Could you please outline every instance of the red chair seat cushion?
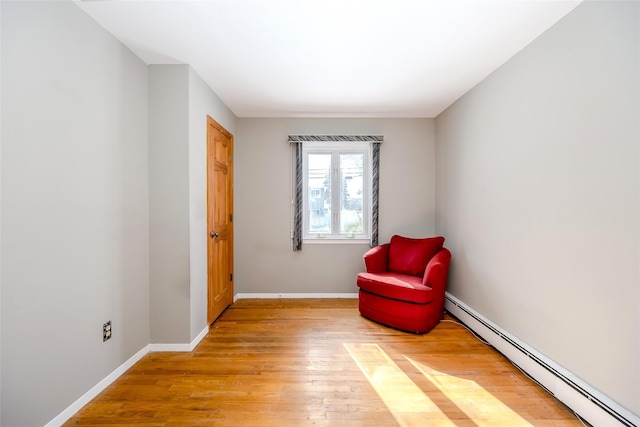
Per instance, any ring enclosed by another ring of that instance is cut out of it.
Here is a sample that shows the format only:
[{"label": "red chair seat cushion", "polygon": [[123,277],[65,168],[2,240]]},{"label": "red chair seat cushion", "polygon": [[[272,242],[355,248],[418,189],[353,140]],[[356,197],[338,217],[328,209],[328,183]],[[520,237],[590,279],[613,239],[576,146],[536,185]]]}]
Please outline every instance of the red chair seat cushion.
[{"label": "red chair seat cushion", "polygon": [[410,275],[389,272],[381,273],[367,273],[363,272],[358,274],[357,279],[357,286],[370,293],[397,300],[410,302],[420,304],[426,304],[432,302],[432,289],[422,284],[422,278]]}]

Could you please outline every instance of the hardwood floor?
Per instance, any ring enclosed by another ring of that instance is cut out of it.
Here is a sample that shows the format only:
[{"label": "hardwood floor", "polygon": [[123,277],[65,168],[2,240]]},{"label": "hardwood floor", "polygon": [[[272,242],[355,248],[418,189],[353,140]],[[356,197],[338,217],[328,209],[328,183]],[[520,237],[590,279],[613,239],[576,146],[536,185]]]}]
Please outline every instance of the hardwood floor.
[{"label": "hardwood floor", "polygon": [[106,425],[137,426],[310,426],[446,426],[583,426],[570,410],[525,376],[494,349],[483,344],[462,327],[450,322],[443,322],[426,335],[414,335],[390,329],[360,317],[357,310],[357,300],[336,299],[274,300],[247,299],[238,301],[224,313],[193,353],[150,353],[68,421],[65,426],[102,426]]}]

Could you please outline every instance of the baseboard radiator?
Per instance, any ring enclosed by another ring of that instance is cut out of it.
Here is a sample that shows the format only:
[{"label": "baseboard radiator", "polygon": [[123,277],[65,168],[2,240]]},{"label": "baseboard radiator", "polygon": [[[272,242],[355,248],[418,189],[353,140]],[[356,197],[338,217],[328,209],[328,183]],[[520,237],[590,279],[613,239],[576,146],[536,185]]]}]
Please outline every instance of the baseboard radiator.
[{"label": "baseboard radiator", "polygon": [[640,426],[640,418],[615,402],[545,356],[491,322],[459,300],[447,292],[445,299],[445,309],[489,343],[501,353],[528,374],[540,385],[595,427],[602,426],[617,426],[636,427]]}]

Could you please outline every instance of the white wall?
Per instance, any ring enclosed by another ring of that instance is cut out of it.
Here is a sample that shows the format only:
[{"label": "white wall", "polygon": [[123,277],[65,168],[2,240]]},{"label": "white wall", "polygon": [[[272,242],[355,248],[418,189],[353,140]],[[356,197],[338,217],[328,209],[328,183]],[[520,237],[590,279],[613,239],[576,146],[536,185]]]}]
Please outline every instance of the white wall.
[{"label": "white wall", "polygon": [[[1,157],[2,235],[2,370],[2,425],[14,427],[44,425],[149,342],[148,212],[147,143],[147,66],[70,2],[2,2],[2,153]],[[102,323],[113,321],[113,339],[102,343]]]},{"label": "white wall", "polygon": [[379,242],[386,242],[395,233],[416,237],[433,235],[434,229],[434,119],[261,119],[239,118],[237,125],[235,157],[235,293],[356,293],[355,275],[363,269],[362,255],[368,249],[368,245],[330,245],[304,244],[302,251],[292,252],[290,233],[292,227],[291,206],[293,175],[292,150],[287,141],[288,134],[383,134],[385,139],[381,147],[380,182]]},{"label": "white wall", "polygon": [[635,413],[640,415],[640,177],[639,132],[640,90],[640,15],[638,2],[585,2],[436,118],[436,231],[446,236],[453,253],[449,291],[470,306]]}]

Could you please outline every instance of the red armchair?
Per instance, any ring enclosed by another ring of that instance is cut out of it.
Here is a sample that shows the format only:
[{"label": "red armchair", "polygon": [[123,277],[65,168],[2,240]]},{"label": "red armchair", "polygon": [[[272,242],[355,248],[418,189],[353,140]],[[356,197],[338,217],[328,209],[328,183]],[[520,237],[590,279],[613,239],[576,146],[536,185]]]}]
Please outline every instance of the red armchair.
[{"label": "red armchair", "polygon": [[444,312],[444,300],[448,270],[451,256],[450,251],[443,247],[444,237],[415,239],[394,235],[388,244],[383,244],[368,251],[364,256],[366,271],[358,274],[357,279],[359,290],[359,310],[362,316],[391,327],[409,332],[422,333],[428,332],[442,319]]}]

